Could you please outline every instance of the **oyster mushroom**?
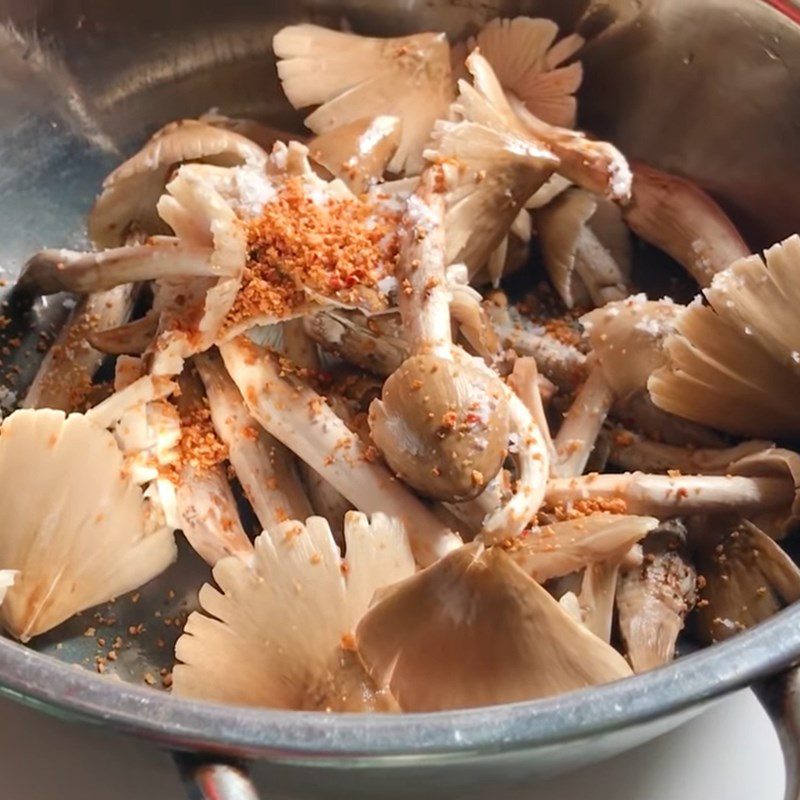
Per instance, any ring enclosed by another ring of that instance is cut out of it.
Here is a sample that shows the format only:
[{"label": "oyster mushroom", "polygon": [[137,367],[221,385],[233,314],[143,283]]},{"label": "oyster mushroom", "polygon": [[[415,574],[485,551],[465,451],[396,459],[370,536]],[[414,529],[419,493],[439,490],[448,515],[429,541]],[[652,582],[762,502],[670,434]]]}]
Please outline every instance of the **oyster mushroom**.
[{"label": "oyster mushroom", "polygon": [[122,455],[112,435],[79,413],[66,417],[62,411],[26,409],[14,412],[0,425],[0,499],[4,513],[4,534],[0,543],[0,567],[20,571],[14,585],[8,589],[0,613],[4,629],[23,642],[47,631],[76,613],[141,586],[164,570],[177,557],[173,534],[155,520],[140,489],[124,476]]},{"label": "oyster mushroom", "polygon": [[796,313],[800,292],[796,278],[800,255],[800,237],[793,236],[767,250],[763,261],[758,255],[741,259],[716,275],[704,293],[710,305],[691,304],[677,322],[677,331],[666,340],[667,363],[649,379],[648,388],[655,404],[662,409],[687,419],[742,436],[791,437],[800,434],[800,407],[794,400],[800,393],[800,328]]},{"label": "oyster mushroom", "polygon": [[714,275],[730,266],[733,262],[750,255],[750,251],[730,219],[711,197],[696,185],[680,177],[663,172],[641,163],[634,162],[631,166],[633,171],[633,189],[631,202],[623,207],[622,212],[631,230],[644,240],[664,251],[684,267],[702,287],[708,286]]},{"label": "oyster mushroom", "polygon": [[169,233],[168,229],[156,211],[156,205],[176,165],[191,161],[197,161],[224,166],[247,164],[257,168],[262,167],[266,161],[266,152],[254,142],[238,133],[196,120],[182,120],[168,125],[156,132],[139,152],[112,172],[104,181],[103,188],[88,217],[89,235],[94,244],[101,247],[116,247],[124,243],[130,230],[140,230],[150,234]]},{"label": "oyster mushroom", "polygon": [[558,159],[535,137],[521,134],[513,119],[509,122],[502,113],[483,98],[465,81],[459,81],[459,97],[452,107],[451,114],[458,121],[438,120],[433,129],[431,146],[424,151],[424,157],[431,163],[440,165],[447,190],[446,241],[446,264],[464,263],[473,277],[489,260],[491,255],[507,235],[526,203],[560,165]]},{"label": "oyster mushroom", "polygon": [[686,528],[680,520],[669,520],[649,534],[643,543],[644,559],[640,567],[622,572],[619,577],[616,598],[620,630],[628,660],[637,674],[673,661],[677,637],[683,628],[687,614],[693,609],[696,599],[696,570],[689,560],[686,544]]},{"label": "oyster mushroom", "polygon": [[381,511],[396,517],[406,525],[417,560],[422,564],[430,563],[460,544],[460,539],[450,531],[376,459],[373,451],[368,449],[325,402],[323,398],[295,376],[286,373],[274,356],[241,337],[220,346],[221,355],[251,414],[262,426],[323,477],[362,512],[369,513]]},{"label": "oyster mushroom", "polygon": [[173,670],[173,691],[176,695],[233,704],[292,709],[340,711],[394,710],[390,694],[373,685],[352,654],[352,634],[376,590],[414,574],[414,563],[402,523],[377,512],[370,521],[365,515],[350,511],[345,520],[346,557],[342,558],[325,519],[313,516],[304,523],[291,520],[261,534],[255,541],[255,556],[252,569],[233,557],[217,563],[213,573],[220,590],[206,584],[200,591],[201,612],[192,613],[176,646],[176,656],[180,663]]},{"label": "oyster mushroom", "polygon": [[747,456],[770,449],[773,445],[769,442],[756,440],[748,441],[729,447],[717,448],[702,448],[669,444],[644,438],[638,434],[622,428],[613,428],[610,433],[611,448],[609,459],[614,465],[628,471],[663,472],[674,470],[687,474],[723,475],[729,473],[733,464]]},{"label": "oyster mushroom", "polygon": [[459,104],[466,109],[470,119],[481,124],[498,125],[497,119],[502,119],[502,125],[519,136],[545,145],[560,162],[557,171],[562,177],[590,191],[613,200],[626,201],[630,198],[632,177],[627,161],[617,149],[608,143],[589,139],[585,134],[548,124],[531,113],[519,99],[506,94],[487,60],[479,52],[474,52],[467,58],[466,65],[473,77],[474,87],[460,86]]},{"label": "oyster mushroom", "polygon": [[401,141],[401,122],[397,117],[378,116],[373,118],[360,119],[322,133],[309,141],[308,146],[311,159],[326,169],[330,175],[341,178],[356,195],[362,194],[381,179]]},{"label": "oyster mushroom", "polygon": [[229,375],[219,354],[212,350],[197,356],[194,360],[208,396],[209,408],[214,428],[227,449],[230,463],[263,529],[272,529],[287,519],[303,519],[311,515],[311,510],[293,463],[291,453],[276,439],[267,433],[251,415],[236,385]]},{"label": "oyster mushroom", "polygon": [[184,370],[180,380],[180,394],[176,401],[180,416],[179,458],[172,471],[172,479],[176,486],[176,506],[182,532],[194,550],[212,566],[225,556],[233,555],[251,564],[253,556],[253,546],[242,526],[236,502],[226,474],[227,449],[217,436],[212,425],[211,416],[199,377],[191,370]]},{"label": "oyster mushroom", "polygon": [[696,633],[708,642],[723,640],[770,617],[782,608],[800,599],[800,571],[788,555],[776,542],[747,520],[729,517],[716,519],[697,519],[692,526],[692,542],[697,545],[694,554],[697,569],[703,580],[698,603]]},{"label": "oyster mushroom", "polygon": [[[90,331],[86,336],[87,342],[95,349],[102,353],[116,355],[140,355],[145,352],[158,332],[159,311],[152,309],[143,316],[135,320],[113,327]],[[92,299],[96,295],[91,295],[86,299]],[[125,289],[124,285],[116,289]]]},{"label": "oyster mushroom", "polygon": [[445,270],[444,223],[444,197],[436,191],[437,178],[432,168],[424,176],[418,193],[409,199],[403,230],[397,274],[403,289],[397,298],[411,356],[385,381],[381,399],[372,402],[368,419],[373,440],[394,472],[424,496],[447,501],[467,500],[478,495],[497,474],[505,457],[509,430],[509,414],[504,387],[495,374],[452,344],[449,296]]},{"label": "oyster mushroom", "polygon": [[471,49],[477,47],[482,56],[490,63],[504,89],[515,96],[536,116],[551,125],[569,128],[575,125],[577,105],[574,95],[582,83],[583,72],[581,62],[574,62],[562,67],[564,62],[574,57],[584,44],[584,38],[577,34],[571,34],[556,42],[559,25],[548,19],[519,16],[511,19],[496,18],[485,25],[469,43]]},{"label": "oyster mushroom", "polygon": [[503,550],[474,543],[454,551],[429,568],[382,592],[356,629],[357,652],[377,685],[389,689],[403,711],[423,712],[499,704],[549,696],[619,679],[632,673],[621,655],[573,620],[546,591],[521,570]]},{"label": "oyster mushroom", "polygon": [[311,130],[320,134],[362,118],[388,114],[397,116],[401,120],[402,130],[398,148],[389,164],[389,171],[413,173],[422,166],[421,153],[435,120],[446,117],[452,94],[449,47],[444,34],[422,33],[404,37],[381,39],[340,32],[308,24],[284,27],[273,38],[273,48],[278,60],[278,72],[285,94],[295,108],[319,106],[304,122]]},{"label": "oyster mushroom", "polygon": [[578,305],[602,306],[611,301],[621,300],[630,295],[631,249],[629,234],[617,205],[580,189],[574,188],[566,191],[550,203],[536,212],[536,222],[543,260],[558,293],[568,309]]},{"label": "oyster mushroom", "polygon": [[92,332],[118,325],[129,317],[135,300],[135,288],[129,284],[119,286],[104,292],[95,293],[79,299],[44,358],[23,400],[22,407],[31,408],[50,408],[67,411],[77,410],[85,400],[92,387],[92,381],[103,361],[103,351],[94,348],[91,340]]},{"label": "oyster mushroom", "polygon": [[596,513],[584,517],[535,527],[509,552],[515,562],[538,583],[575,573],[589,565],[610,561],[619,563],[632,547],[657,527],[659,521],[652,517]]},{"label": "oyster mushroom", "polygon": [[212,250],[208,247],[186,245],[174,237],[160,236],[151,238],[146,244],[116,248],[98,252],[79,252],[61,249],[41,251],[28,260],[24,266],[17,285],[21,291],[31,291],[41,294],[52,294],[63,291],[79,293],[100,292],[126,283],[153,279],[218,278],[235,274],[234,267],[211,262]]},{"label": "oyster mushroom", "polygon": [[217,110],[213,109],[197,118],[199,122],[236,133],[255,143],[267,153],[271,151],[276,142],[288,142],[293,140],[305,142],[307,138],[304,134],[289,131],[273,127],[249,118],[231,117],[222,114]]}]

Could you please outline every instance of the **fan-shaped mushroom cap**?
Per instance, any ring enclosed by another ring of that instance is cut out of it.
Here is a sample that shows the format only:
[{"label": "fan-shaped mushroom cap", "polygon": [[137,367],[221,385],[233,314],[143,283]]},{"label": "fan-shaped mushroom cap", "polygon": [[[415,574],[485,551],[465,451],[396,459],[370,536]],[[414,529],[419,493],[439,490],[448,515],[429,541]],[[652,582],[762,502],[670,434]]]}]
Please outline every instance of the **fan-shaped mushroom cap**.
[{"label": "fan-shaped mushroom cap", "polygon": [[313,516],[304,523],[290,520],[256,538],[253,569],[234,557],[220,561],[212,572],[221,592],[208,584],[200,590],[200,603],[205,613],[192,613],[176,646],[176,657],[183,663],[176,666],[173,675],[175,694],[229,703],[293,709],[384,710],[389,706],[383,693],[375,691],[366,675],[348,674],[341,669],[342,648],[351,649],[352,633],[377,589],[412,575],[414,563],[402,524],[376,513],[370,522],[366,516],[351,511],[345,521],[346,556],[343,560],[325,519]]},{"label": "fan-shaped mushroom cap", "polygon": [[624,400],[647,386],[648,377],[665,362],[664,340],[675,328],[686,309],[668,300],[648,301],[644,295],[636,295],[622,301],[614,302],[586,314],[581,319],[599,366],[617,397]]},{"label": "fan-shaped mushroom cap", "polygon": [[576,623],[545,590],[522,571],[503,550],[473,543],[455,551],[428,568],[381,593],[356,630],[358,653],[377,685],[388,688],[404,711],[433,711],[513,702],[549,696],[611,681],[631,674],[628,665],[617,652]]},{"label": "fan-shaped mushroom cap", "polygon": [[692,529],[693,539],[698,545],[695,556],[698,571],[706,581],[700,592],[702,602],[698,603],[698,616],[697,633],[705,640],[710,642],[723,640],[770,617],[783,607],[800,599],[800,570],[784,550],[771,538],[750,522],[739,519],[724,518],[717,520],[695,520]]},{"label": "fan-shaped mushroom cap", "polygon": [[568,308],[578,305],[603,305],[610,301],[623,299],[630,294],[631,246],[629,234],[617,205],[581,189],[573,188],[566,191],[536,213],[536,222],[544,262],[556,289]]},{"label": "fan-shaped mushroom cap", "polygon": [[327,131],[317,136],[308,143],[309,152],[312,160],[326,169],[331,175],[341,178],[356,195],[361,194],[382,177],[386,168],[399,145],[401,136],[401,122],[398,117],[386,116],[361,119]]},{"label": "fan-shaped mushroom cap", "polygon": [[679,416],[732,433],[745,436],[790,437],[800,435],[800,405],[795,401],[800,394],[800,317],[796,314],[800,301],[800,285],[796,279],[800,261],[800,237],[794,236],[765,251],[765,261],[756,255],[740,260],[716,275],[705,294],[710,306],[692,304],[676,322],[676,332],[666,340],[667,364],[649,379],[648,388],[656,406]]},{"label": "fan-shaped mushroom cap", "polygon": [[696,185],[684,179],[655,169],[641,163],[632,163],[633,185],[631,202],[623,207],[624,220],[638,236],[662,250],[685,267],[691,276],[703,287],[708,285],[715,274],[725,269],[738,259],[747,257],[751,252],[730,219],[714,200]]},{"label": "fan-shaped mushroom cap", "polygon": [[62,411],[46,410],[19,410],[4,420],[0,429],[0,503],[4,516],[4,532],[0,540],[0,567],[20,571],[14,586],[8,590],[0,614],[4,628],[23,642],[50,629],[80,611],[141,586],[164,570],[177,556],[172,532],[158,525],[154,526],[141,490],[125,476],[122,454],[112,436],[78,413],[66,417]]},{"label": "fan-shaped mushroom cap", "polygon": [[170,232],[156,211],[156,205],[176,165],[191,161],[201,161],[222,166],[248,164],[262,167],[266,160],[266,152],[251,140],[233,131],[194,120],[182,120],[168,125],[157,132],[138,153],[117,168],[104,180],[102,192],[96,201],[88,218],[89,235],[96,246],[111,247],[123,244],[127,233],[132,227],[150,234]]},{"label": "fan-shaped mushroom cap", "polygon": [[402,123],[402,133],[398,149],[388,166],[392,172],[413,171],[420,169],[422,148],[436,119],[445,118],[452,95],[449,46],[444,34],[422,33],[404,37],[381,39],[340,32],[308,24],[284,27],[273,39],[273,48],[278,59],[278,73],[287,97],[295,108],[320,105],[304,122],[314,133],[323,133],[355,120],[387,114],[398,116]]},{"label": "fan-shaped mushroom cap", "polygon": [[511,19],[494,19],[484,26],[470,44],[475,45],[491,65],[504,88],[520,99],[531,112],[549,124],[568,128],[574,126],[577,108],[574,94],[582,83],[583,71],[580,62],[559,66],[575,55],[584,43],[584,38],[576,34],[569,35],[554,44],[558,33],[558,24],[548,19],[524,17],[518,17]]},{"label": "fan-shaped mushroom cap", "polygon": [[539,583],[575,572],[591,564],[606,561],[617,561],[659,524],[657,519],[650,517],[597,513],[589,516],[541,526],[533,529],[512,548],[512,557],[521,568]]}]

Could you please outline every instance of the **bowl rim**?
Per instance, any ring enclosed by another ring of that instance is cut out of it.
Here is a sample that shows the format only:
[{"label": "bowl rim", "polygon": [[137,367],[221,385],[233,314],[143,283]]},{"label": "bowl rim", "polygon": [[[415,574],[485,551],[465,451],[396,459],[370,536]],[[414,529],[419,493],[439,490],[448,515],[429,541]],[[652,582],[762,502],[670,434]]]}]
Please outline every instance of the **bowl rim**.
[{"label": "bowl rim", "polygon": [[61,717],[97,723],[179,749],[314,765],[351,760],[376,762],[411,757],[417,762],[527,750],[586,738],[664,718],[774,675],[800,658],[800,608],[798,604],[730,640],[686,656],[662,668],[605,685],[551,698],[497,706],[443,712],[376,715],[289,711],[231,706],[177,697],[145,687],[119,682],[40,654],[9,640],[0,640],[0,695]]}]

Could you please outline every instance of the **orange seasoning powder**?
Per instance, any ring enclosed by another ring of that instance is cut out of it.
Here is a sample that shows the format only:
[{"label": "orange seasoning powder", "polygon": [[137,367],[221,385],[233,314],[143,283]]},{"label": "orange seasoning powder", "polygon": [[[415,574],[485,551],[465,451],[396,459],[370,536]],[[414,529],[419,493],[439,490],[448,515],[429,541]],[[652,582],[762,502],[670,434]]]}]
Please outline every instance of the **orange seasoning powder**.
[{"label": "orange seasoning powder", "polygon": [[286,317],[307,300],[302,287],[346,303],[363,304],[377,297],[377,284],[380,279],[394,274],[399,245],[396,231],[400,215],[381,209],[363,198],[328,199],[325,203],[317,203],[307,195],[299,177],[285,182],[276,199],[266,204],[261,217],[247,223],[248,257],[241,287],[226,321],[226,326],[230,327],[250,318],[266,315]]}]

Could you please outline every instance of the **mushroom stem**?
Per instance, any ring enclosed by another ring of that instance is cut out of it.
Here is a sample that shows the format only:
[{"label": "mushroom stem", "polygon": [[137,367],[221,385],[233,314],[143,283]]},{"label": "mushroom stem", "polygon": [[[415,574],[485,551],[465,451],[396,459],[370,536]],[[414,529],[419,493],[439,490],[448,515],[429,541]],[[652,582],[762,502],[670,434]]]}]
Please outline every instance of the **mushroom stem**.
[{"label": "mushroom stem", "polygon": [[682,476],[674,477],[641,473],[627,473],[618,475],[613,474],[551,479],[547,484],[546,499],[550,504],[567,503],[578,500],[624,500],[628,513],[650,515],[663,519],[679,515],[737,513],[744,514],[791,505],[794,498],[794,488],[790,480],[778,478],[750,478],[735,476]]},{"label": "mushroom stem", "polygon": [[552,470],[553,462],[556,457],[556,448],[550,433],[549,425],[544,407],[542,392],[540,388],[541,376],[539,375],[535,359],[528,357],[522,357],[515,361],[512,373],[508,379],[509,385],[520,398],[530,413],[543,438],[550,461]]},{"label": "mushroom stem", "polygon": [[516,457],[518,473],[515,491],[510,500],[486,519],[482,532],[483,539],[486,544],[497,544],[520,535],[529,524],[541,505],[544,498],[549,466],[547,446],[543,435],[523,402],[509,389],[505,386],[509,413],[510,431],[519,440],[518,451]]},{"label": "mushroom stem", "polygon": [[275,357],[240,337],[222,345],[220,351],[228,371],[240,390],[251,413],[267,430],[307,463],[361,511],[368,513],[381,512],[400,518],[408,532],[417,562],[428,565],[461,544],[460,538],[443,526],[424,504],[402,486],[374,457],[367,448],[314,390],[298,381],[284,375]]},{"label": "mushroom stem", "polygon": [[628,279],[612,256],[589,226],[584,225],[578,235],[574,258],[576,271],[584,283],[592,301],[598,307],[610,302],[624,299],[631,294]]},{"label": "mushroom stem", "polygon": [[614,400],[614,395],[606,380],[602,368],[593,366],[586,381],[578,392],[555,438],[556,459],[551,465],[551,476],[564,478],[579,475],[583,473],[601,429]]},{"label": "mushroom stem", "polygon": [[147,244],[114,248],[98,252],[81,252],[66,250],[42,250],[31,258],[24,266],[17,285],[20,289],[42,294],[51,294],[63,291],[86,293],[104,291],[125,283],[166,278],[219,277],[234,275],[236,271],[212,263],[212,248],[185,244],[173,237],[159,236],[151,239]]},{"label": "mushroom stem", "polygon": [[578,600],[582,613],[583,623],[587,629],[600,639],[606,642],[610,642],[617,582],[620,566],[619,560],[608,560],[592,563],[585,568]]},{"label": "mushroom stem", "polygon": [[131,322],[115,326],[111,323],[97,330],[90,331],[87,335],[87,339],[91,346],[102,353],[114,355],[140,355],[145,352],[158,332],[159,313],[153,309],[142,317]]},{"label": "mushroom stem", "polygon": [[417,192],[409,197],[401,237],[400,256],[397,268],[397,277],[400,284],[398,304],[411,354],[433,354],[450,360],[452,341],[450,314],[450,292],[447,284],[445,256],[445,196],[436,190],[437,168],[429,168],[423,175]]},{"label": "mushroom stem", "polygon": [[120,391],[116,392],[103,401],[86,412],[84,416],[95,425],[101,428],[109,428],[131,411],[148,403],[168,397],[176,391],[177,385],[171,380],[164,376],[157,376],[145,375]]},{"label": "mushroom stem", "polygon": [[500,340],[481,302],[481,294],[468,285],[451,283],[450,290],[451,294],[449,308],[450,314],[453,320],[457,324],[461,334],[475,352],[489,364],[496,362],[500,357],[501,345]]},{"label": "mushroom stem", "polygon": [[263,529],[272,529],[286,519],[304,519],[311,515],[311,508],[300,481],[294,470],[292,455],[283,445],[264,430],[250,415],[238,389],[226,370],[218,353],[208,351],[193,358],[207,393],[212,420],[218,435],[228,449],[228,458]]},{"label": "mushroom stem", "polygon": [[91,388],[92,379],[102,364],[104,354],[93,347],[92,335],[96,330],[118,325],[129,317],[135,300],[135,290],[133,284],[126,284],[104,292],[96,293],[80,299],[45,356],[21,406],[31,408],[49,408],[71,411],[79,407]]}]

